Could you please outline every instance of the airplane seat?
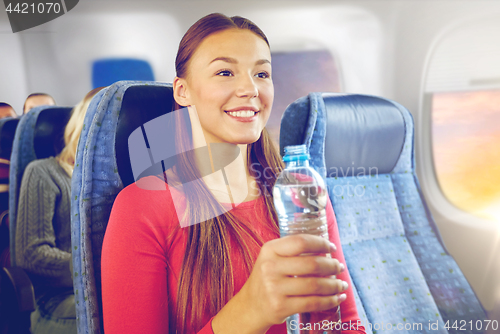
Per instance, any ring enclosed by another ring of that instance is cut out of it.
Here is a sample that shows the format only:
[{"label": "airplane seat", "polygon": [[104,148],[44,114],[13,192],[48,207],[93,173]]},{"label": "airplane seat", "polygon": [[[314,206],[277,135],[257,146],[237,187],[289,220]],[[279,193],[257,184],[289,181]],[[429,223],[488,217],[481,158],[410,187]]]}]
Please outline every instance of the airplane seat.
[{"label": "airplane seat", "polygon": [[9,235],[9,224],[8,213],[9,191],[9,177],[10,159],[15,131],[19,121],[19,118],[14,118],[8,117],[0,120],[0,267],[10,267]]},{"label": "airplane seat", "polygon": [[[394,101],[373,96],[354,94],[322,93],[312,93],[297,100],[287,108],[282,118],[280,136],[280,151],[282,155],[284,146],[306,144],[311,156],[310,164],[325,178],[329,196],[336,215],[342,246],[351,277],[369,322],[376,330],[382,324],[399,325],[416,333],[460,333],[457,329],[443,327],[447,322],[450,327],[457,321],[474,322],[486,319],[484,310],[457,264],[447,252],[422,194],[415,170],[413,119],[408,110]],[[483,333],[476,329],[468,333]]]},{"label": "airplane seat", "polygon": [[[10,258],[12,267],[2,268],[1,279],[0,302],[5,321],[0,325],[1,333],[30,333],[30,313],[35,310],[35,299],[33,286],[28,274],[21,267],[16,267],[15,254],[15,236],[17,205],[22,176],[26,167],[32,160],[45,158],[57,155],[64,145],[63,140],[63,133],[72,108],[66,107],[40,106],[32,109],[18,121],[17,128],[12,125],[15,130],[12,146],[12,153],[10,157],[9,192],[9,210],[10,224],[9,228],[10,240]],[[4,142],[2,136],[2,151]]]},{"label": "airplane seat", "polygon": [[61,151],[64,146],[64,142],[63,135],[65,126],[69,119],[72,107],[48,106],[39,106],[34,108],[21,118],[17,127],[14,138],[10,164],[9,187],[9,210],[11,262],[14,267],[16,265],[15,254],[15,235],[18,199],[23,174],[26,167],[32,160],[47,158],[51,156],[55,156]]},{"label": "airplane seat", "polygon": [[10,161],[10,157],[11,155],[15,131],[20,120],[20,118],[15,118],[8,117],[0,119],[0,158],[5,159]]},{"label": "airplane seat", "polygon": [[[72,240],[75,299],[77,311],[77,325],[79,333],[103,333],[100,266],[102,242],[112,206],[117,195],[122,189],[136,180],[130,160],[129,149],[129,135],[147,122],[172,111],[173,95],[171,84],[155,82],[120,81],[101,91],[91,101],[84,121],[86,125],[81,133],[72,180]],[[147,158],[147,169],[140,176],[162,174],[161,163],[150,163],[148,152],[150,147],[142,146]],[[166,136],[170,132],[165,131]]]}]

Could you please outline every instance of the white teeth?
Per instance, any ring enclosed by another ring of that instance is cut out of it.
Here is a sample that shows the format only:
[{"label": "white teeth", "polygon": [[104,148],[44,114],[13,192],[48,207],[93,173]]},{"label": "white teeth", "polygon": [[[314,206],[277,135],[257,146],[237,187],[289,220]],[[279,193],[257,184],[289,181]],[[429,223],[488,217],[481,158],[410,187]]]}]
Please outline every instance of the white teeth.
[{"label": "white teeth", "polygon": [[236,117],[251,117],[255,115],[256,113],[256,112],[249,110],[245,110],[241,111],[227,112],[230,115]]}]

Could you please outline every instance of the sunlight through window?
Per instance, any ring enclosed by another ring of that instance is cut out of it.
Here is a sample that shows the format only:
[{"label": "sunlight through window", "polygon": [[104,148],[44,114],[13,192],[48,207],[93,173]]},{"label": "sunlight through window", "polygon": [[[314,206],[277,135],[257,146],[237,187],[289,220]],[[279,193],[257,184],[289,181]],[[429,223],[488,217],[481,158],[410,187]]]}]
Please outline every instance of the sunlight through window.
[{"label": "sunlight through window", "polygon": [[484,218],[500,221],[500,90],[442,93],[433,93],[432,104],[432,125],[433,149],[435,168],[440,187],[450,202],[461,209]]}]

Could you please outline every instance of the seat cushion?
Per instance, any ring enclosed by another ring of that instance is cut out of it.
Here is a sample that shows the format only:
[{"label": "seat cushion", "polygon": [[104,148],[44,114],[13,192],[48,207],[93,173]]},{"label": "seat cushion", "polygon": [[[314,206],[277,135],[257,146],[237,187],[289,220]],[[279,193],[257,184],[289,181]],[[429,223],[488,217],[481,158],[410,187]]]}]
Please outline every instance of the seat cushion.
[{"label": "seat cushion", "polygon": [[445,323],[427,285],[419,264],[407,239],[400,214],[392,180],[389,174],[375,176],[327,178],[327,184],[339,227],[341,241],[348,266],[371,325],[378,324],[421,324],[422,329],[414,333],[448,333],[443,327],[436,331],[431,331],[428,327],[428,320],[438,320],[441,326]]}]

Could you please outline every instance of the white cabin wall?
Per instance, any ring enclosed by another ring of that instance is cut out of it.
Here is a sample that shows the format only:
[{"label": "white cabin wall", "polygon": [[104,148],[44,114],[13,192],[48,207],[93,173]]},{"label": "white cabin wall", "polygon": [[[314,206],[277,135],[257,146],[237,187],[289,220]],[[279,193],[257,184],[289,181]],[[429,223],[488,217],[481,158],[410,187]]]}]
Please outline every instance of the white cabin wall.
[{"label": "white cabin wall", "polygon": [[25,63],[24,52],[19,35],[13,34],[5,12],[0,11],[0,98],[0,102],[4,102],[10,104],[15,110],[18,115],[22,114],[23,104],[28,92],[27,85],[27,79],[25,71]]},{"label": "white cabin wall", "polygon": [[124,56],[141,57],[151,62],[158,80],[171,82],[175,74],[173,64],[179,40],[188,27],[203,15],[213,12],[245,16],[256,22],[267,34],[273,49],[280,50],[292,44],[298,49],[313,44],[324,46],[332,52],[341,69],[342,89],[347,92],[391,96],[391,77],[387,75],[392,65],[386,61],[391,55],[386,45],[391,42],[385,36],[384,23],[375,15],[363,8],[366,1],[292,1],[284,2],[254,1],[152,1],[139,3],[126,1],[81,1],[72,11],[57,19],[35,28],[15,34],[21,40],[25,56],[26,90],[22,95],[37,91],[51,93],[60,105],[75,105],[91,88],[90,60],[100,57]]},{"label": "white cabin wall", "polygon": [[312,6],[306,9],[298,8],[292,8],[262,11],[254,10],[249,13],[249,17],[256,16],[256,22],[268,36],[272,50],[291,49],[308,49],[308,43],[322,46],[330,50],[339,65],[343,91],[377,95],[385,95],[382,78],[382,47],[384,40],[380,23],[377,17],[364,9],[356,6],[334,5]]},{"label": "white cabin wall", "polygon": [[[158,12],[165,13],[175,18],[183,18],[178,20],[181,33],[185,32],[192,24],[204,15],[214,12],[221,12],[227,15],[238,15],[247,17],[259,25],[269,38],[272,50],[308,48],[313,45],[326,47],[333,53],[342,68],[344,91],[387,96],[391,94],[387,82],[391,81],[386,72],[390,64],[386,62],[389,52],[386,46],[391,41],[386,39],[383,22],[376,16],[361,6],[366,2],[348,1],[275,1],[271,2],[267,1],[166,1],[164,2],[126,3],[123,7],[129,10],[151,8]],[[115,6],[110,2],[100,4],[100,12],[113,10]],[[84,9],[91,14],[93,6],[88,5],[96,2],[89,2]],[[175,54],[177,49],[176,45],[171,51]]]},{"label": "white cabin wall", "polygon": [[58,35],[53,31],[48,30],[47,24],[41,29],[35,29],[20,33],[15,33],[19,36],[23,46],[25,62],[25,70],[27,74],[27,87],[28,91],[25,97],[29,94],[34,93],[46,93],[54,97],[57,105],[68,105],[64,98],[64,92],[63,87],[59,86],[60,79],[54,46],[51,42],[51,35]]},{"label": "white cabin wall", "polygon": [[171,81],[174,75],[174,66],[175,54],[172,50],[176,49],[181,36],[181,31],[176,19],[167,13],[157,12],[150,10],[129,11],[127,7],[114,6],[114,10],[106,11],[95,7],[90,10],[83,4],[79,5],[75,9],[63,16],[39,27],[31,29],[39,33],[27,32],[21,33],[25,49],[31,51],[26,54],[29,77],[29,90],[34,91],[43,91],[54,95],[59,105],[75,105],[91,88],[91,71],[92,61],[99,58],[118,57],[129,57],[149,60],[158,81]]},{"label": "white cabin wall", "polygon": [[343,87],[345,91],[379,95],[385,95],[390,94],[385,79],[383,53],[388,42],[384,36],[383,26],[376,16],[362,7],[357,5],[358,1],[264,1],[186,1],[184,2],[165,2],[157,9],[166,11],[175,17],[182,16],[181,29],[184,33],[195,21],[205,15],[214,12],[220,12],[230,16],[237,15],[247,17],[256,23],[266,34],[270,42],[272,50],[295,50],[321,46],[328,48],[340,64],[343,74]]}]

